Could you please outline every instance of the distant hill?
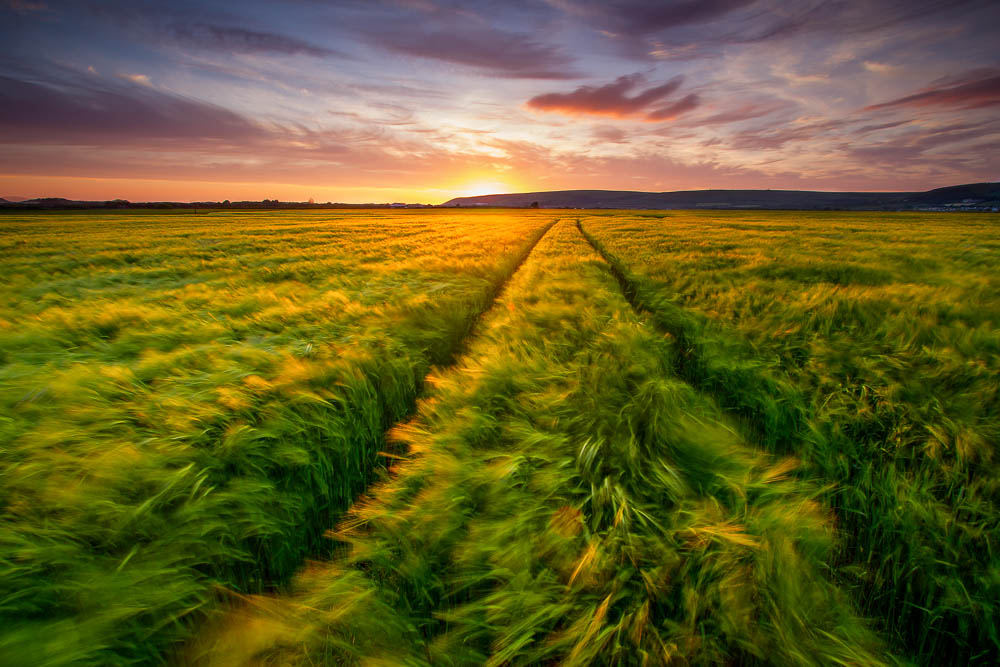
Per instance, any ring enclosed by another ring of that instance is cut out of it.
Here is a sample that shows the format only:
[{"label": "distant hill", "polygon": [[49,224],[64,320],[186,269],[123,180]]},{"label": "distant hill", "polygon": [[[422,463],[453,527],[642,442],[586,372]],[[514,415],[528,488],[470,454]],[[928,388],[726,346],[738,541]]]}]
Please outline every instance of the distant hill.
[{"label": "distant hill", "polygon": [[575,190],[486,195],[451,199],[440,206],[482,206],[529,207],[535,202],[542,208],[681,209],[705,209],[878,210],[989,209],[1000,206],[1000,183],[980,183],[941,188],[924,192],[830,192],[783,190],[706,190],[659,192],[596,190]]},{"label": "distant hill", "polygon": [[0,202],[9,203],[15,203],[25,201],[30,198],[9,195],[5,195],[0,198]]},{"label": "distant hill", "polygon": [[[924,192],[831,192],[780,190],[704,190],[661,192],[598,190],[575,190],[486,195],[451,199],[439,207],[477,207],[488,206],[526,208],[535,203],[542,208],[667,209],[878,210],[992,211],[1000,208],[1000,183],[978,183],[941,188]],[[126,200],[86,201],[53,197],[26,199],[19,197],[2,197],[0,201],[0,211],[122,209],[230,209],[234,210],[400,208],[432,208],[431,204],[369,203],[362,204],[293,202],[265,199],[260,201],[186,202],[131,202]]]}]

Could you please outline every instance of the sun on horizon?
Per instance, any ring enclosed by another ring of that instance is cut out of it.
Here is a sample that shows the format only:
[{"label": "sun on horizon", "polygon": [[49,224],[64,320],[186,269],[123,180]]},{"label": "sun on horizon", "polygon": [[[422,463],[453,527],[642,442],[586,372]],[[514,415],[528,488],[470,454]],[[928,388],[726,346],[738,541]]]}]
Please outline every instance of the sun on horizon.
[{"label": "sun on horizon", "polygon": [[519,191],[503,181],[477,181],[460,187],[456,190],[457,196],[464,197],[469,197],[496,194],[507,194]]}]

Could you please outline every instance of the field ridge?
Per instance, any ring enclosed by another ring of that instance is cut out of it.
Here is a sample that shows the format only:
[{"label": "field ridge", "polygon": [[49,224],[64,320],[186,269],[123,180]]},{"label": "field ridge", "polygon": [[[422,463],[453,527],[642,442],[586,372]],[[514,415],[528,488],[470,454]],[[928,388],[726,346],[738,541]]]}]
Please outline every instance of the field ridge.
[{"label": "field ridge", "polygon": [[660,331],[676,339],[678,353],[673,364],[678,376],[714,398],[729,413],[739,417],[739,424],[750,438],[766,449],[783,454],[797,452],[806,420],[804,412],[796,407],[803,403],[799,392],[787,381],[772,374],[736,336],[726,336],[727,332],[714,332],[710,338],[705,335],[708,323],[701,317],[670,302],[669,297],[644,286],[625,264],[584,228],[581,221],[577,218],[577,227],[593,248],[608,264],[628,301],[637,312],[645,313]]},{"label": "field ridge", "polygon": [[[556,218],[551,222],[543,226],[536,236],[523,251],[505,277],[491,288],[488,298],[489,302],[477,313],[468,326],[463,336],[451,345],[447,354],[432,362],[434,366],[451,366],[466,350],[469,342],[475,335],[476,329],[482,320],[497,303],[513,278],[528,260],[531,254],[552,228],[560,222],[560,218]],[[411,410],[408,416],[413,414]]]},{"label": "field ridge", "polygon": [[[587,219],[586,224],[601,230],[601,239],[581,228],[626,284],[626,292],[678,341],[677,373],[718,400],[764,448],[794,454],[804,462],[800,474],[824,486],[823,501],[837,514],[838,548],[829,564],[836,577],[899,654],[919,665],[993,664],[1000,653],[1000,610],[997,606],[996,529],[997,469],[995,459],[997,376],[988,373],[996,358],[997,332],[990,319],[995,298],[978,278],[940,276],[936,260],[906,256],[894,264],[790,260],[784,255],[802,246],[802,222],[753,216],[746,224],[718,215],[718,227],[685,225],[684,216],[637,216],[624,229],[622,221]],[[909,304],[888,298],[900,275],[914,291],[942,283],[968,290],[967,306],[954,302]],[[932,230],[964,240],[980,225],[986,248],[995,248],[983,220],[971,219]],[[745,256],[734,252],[753,242],[731,237],[730,228],[757,233],[757,243],[781,246],[777,253],[750,246],[754,261],[771,262],[744,268]],[[851,226],[850,233],[892,238],[901,226]],[[814,301],[804,315],[782,308],[802,290]],[[841,230],[818,227],[809,242],[816,244],[845,237]],[[968,244],[953,252],[964,265],[981,261]],[[940,240],[930,237],[928,247],[944,253]],[[746,329],[766,335],[750,339]],[[662,245],[643,244],[663,237]]]}]

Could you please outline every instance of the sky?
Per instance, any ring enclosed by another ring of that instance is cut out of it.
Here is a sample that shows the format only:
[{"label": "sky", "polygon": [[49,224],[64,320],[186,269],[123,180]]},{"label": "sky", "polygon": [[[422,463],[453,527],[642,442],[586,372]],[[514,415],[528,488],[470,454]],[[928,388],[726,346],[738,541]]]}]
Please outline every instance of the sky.
[{"label": "sky", "polygon": [[261,200],[440,203],[458,195],[573,189],[662,191],[698,189],[921,190],[969,182],[1000,181],[1000,0],[468,0],[360,0],[120,1],[0,0],[0,196],[186,201]]}]

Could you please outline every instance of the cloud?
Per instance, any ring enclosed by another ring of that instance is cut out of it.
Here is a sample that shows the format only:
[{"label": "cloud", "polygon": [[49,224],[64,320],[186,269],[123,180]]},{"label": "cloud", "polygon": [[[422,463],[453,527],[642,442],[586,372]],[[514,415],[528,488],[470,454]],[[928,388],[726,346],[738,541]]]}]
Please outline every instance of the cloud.
[{"label": "cloud", "polygon": [[[991,36],[983,26],[993,25],[1000,16],[1000,4],[986,0],[869,0],[853,3],[842,0],[801,0],[792,3],[772,0],[663,0],[656,2],[637,0],[547,0],[549,5],[560,9],[569,17],[590,26],[596,33],[612,39],[622,56],[638,61],[683,60],[723,56],[734,49],[760,43],[775,47],[777,42],[797,42],[804,49],[820,49],[832,42],[843,44],[846,38],[856,35],[893,37],[922,30],[926,33],[921,47],[934,49],[937,41],[949,35],[963,34],[988,43]],[[904,41],[899,46],[920,48],[917,43]]]},{"label": "cloud", "polygon": [[774,128],[762,128],[743,131],[731,136],[728,142],[728,147],[740,150],[774,150],[782,148],[787,143],[807,141],[836,130],[842,129],[852,122],[846,119],[836,119]]},{"label": "cloud", "polygon": [[904,107],[947,107],[959,109],[975,109],[1000,106],[1000,70],[979,70],[969,73],[960,79],[947,85],[929,88],[907,96],[886,102],[865,107],[865,111]]},{"label": "cloud", "polygon": [[[136,84],[146,86],[148,87],[152,85],[148,75],[142,74],[129,74],[125,73],[118,76],[121,78]],[[92,67],[87,69],[96,75],[96,71],[91,71]]]},{"label": "cloud", "polygon": [[[843,172],[844,182],[863,189],[874,189],[877,182],[888,184],[888,189],[899,189],[904,182],[924,183],[915,189],[930,187],[926,184],[984,180],[1000,166],[996,149],[1000,144],[1000,121],[993,119],[977,122],[927,126],[913,125],[908,119],[876,124],[861,124],[865,117],[858,117],[799,123],[785,126],[744,131],[712,143],[715,147],[723,145],[728,149],[748,151],[775,151],[777,164],[808,164],[810,179],[814,181],[826,174],[835,176],[838,169]],[[821,161],[805,157],[823,154]],[[878,134],[885,130],[897,130],[882,136]],[[872,179],[870,183],[864,184],[864,178]],[[792,148],[784,145],[801,144]]]},{"label": "cloud", "polygon": [[477,68],[489,74],[505,78],[566,79],[579,77],[579,73],[571,69],[573,60],[558,49],[538,42],[526,35],[505,30],[477,27],[462,23],[448,30],[423,30],[413,25],[384,26],[377,31],[369,31],[369,39],[382,48],[397,53]]},{"label": "cloud", "polygon": [[757,13],[750,16],[734,41],[763,41],[810,33],[836,34],[841,38],[848,34],[863,34],[877,32],[905,23],[937,21],[941,24],[954,19],[964,22],[968,16],[969,10],[987,5],[980,0],[868,0],[862,3],[850,3],[839,0],[815,0],[811,2],[781,3],[777,9]]},{"label": "cloud", "polygon": [[627,135],[624,131],[616,127],[608,125],[593,127],[592,133],[592,137],[596,140],[603,143],[626,143]]},{"label": "cloud", "polygon": [[692,126],[722,125],[749,120],[792,108],[794,105],[782,100],[767,100],[765,101],[741,104],[703,118],[698,118],[685,123]]},{"label": "cloud", "polygon": [[312,44],[297,38],[270,32],[258,31],[207,23],[174,23],[168,25],[161,37],[192,48],[235,53],[287,55],[304,55],[316,57],[346,57],[346,54],[336,50]]},{"label": "cloud", "polygon": [[[307,41],[299,37],[273,31],[269,23],[255,24],[255,19],[260,20],[256,12],[248,10],[239,13],[212,8],[212,3],[189,4],[181,2],[169,3],[140,3],[117,0],[106,0],[100,3],[75,3],[87,18],[118,26],[125,36],[141,41],[202,51],[271,56],[285,56],[304,55],[318,58],[335,57],[344,58],[348,55],[337,49]],[[285,8],[290,14],[293,9]]]},{"label": "cloud", "polygon": [[3,4],[15,12],[23,14],[25,13],[47,11],[48,7],[46,3],[42,2],[34,2],[27,0],[4,0]]},{"label": "cloud", "polygon": [[896,71],[898,67],[884,63],[873,61],[865,61],[863,64],[865,70],[879,74],[890,74]]},{"label": "cloud", "polygon": [[1000,144],[1000,122],[992,119],[981,123],[963,123],[931,128],[916,128],[909,132],[880,143],[870,143],[849,147],[849,155],[865,162],[890,166],[905,163],[923,164],[945,159],[955,164],[962,164],[986,158],[993,165],[1000,163],[996,149]]},{"label": "cloud", "polygon": [[857,134],[865,134],[893,128],[909,124],[913,121],[909,120],[899,120],[890,122],[872,125],[867,125],[859,128],[854,132]]},{"label": "cloud", "polygon": [[171,139],[240,141],[263,133],[260,127],[236,113],[211,104],[148,88],[148,79],[143,75],[125,76],[140,85],[117,84],[94,80],[90,77],[79,83],[62,82],[48,85],[0,75],[0,140],[11,143],[37,142],[42,143],[105,145]]},{"label": "cloud", "polygon": [[526,106],[533,110],[571,115],[595,115],[622,118],[639,117],[649,121],[655,121],[671,119],[698,106],[698,96],[690,95],[675,103],[652,110],[652,106],[662,102],[681,86],[684,77],[677,76],[664,84],[646,89],[632,96],[628,95],[644,80],[641,74],[621,76],[612,83],[601,86],[582,86],[569,93],[551,93],[539,95],[528,100]]},{"label": "cloud", "polygon": [[651,121],[672,120],[698,107],[700,103],[698,96],[695,94],[690,94],[675,103],[654,110],[646,115],[646,119]]},{"label": "cloud", "polygon": [[650,2],[642,0],[550,0],[550,4],[558,7],[569,13],[598,24],[613,33],[628,35],[644,35],[672,28],[694,24],[714,21],[737,9],[753,4],[756,0],[682,0],[678,2]]}]

